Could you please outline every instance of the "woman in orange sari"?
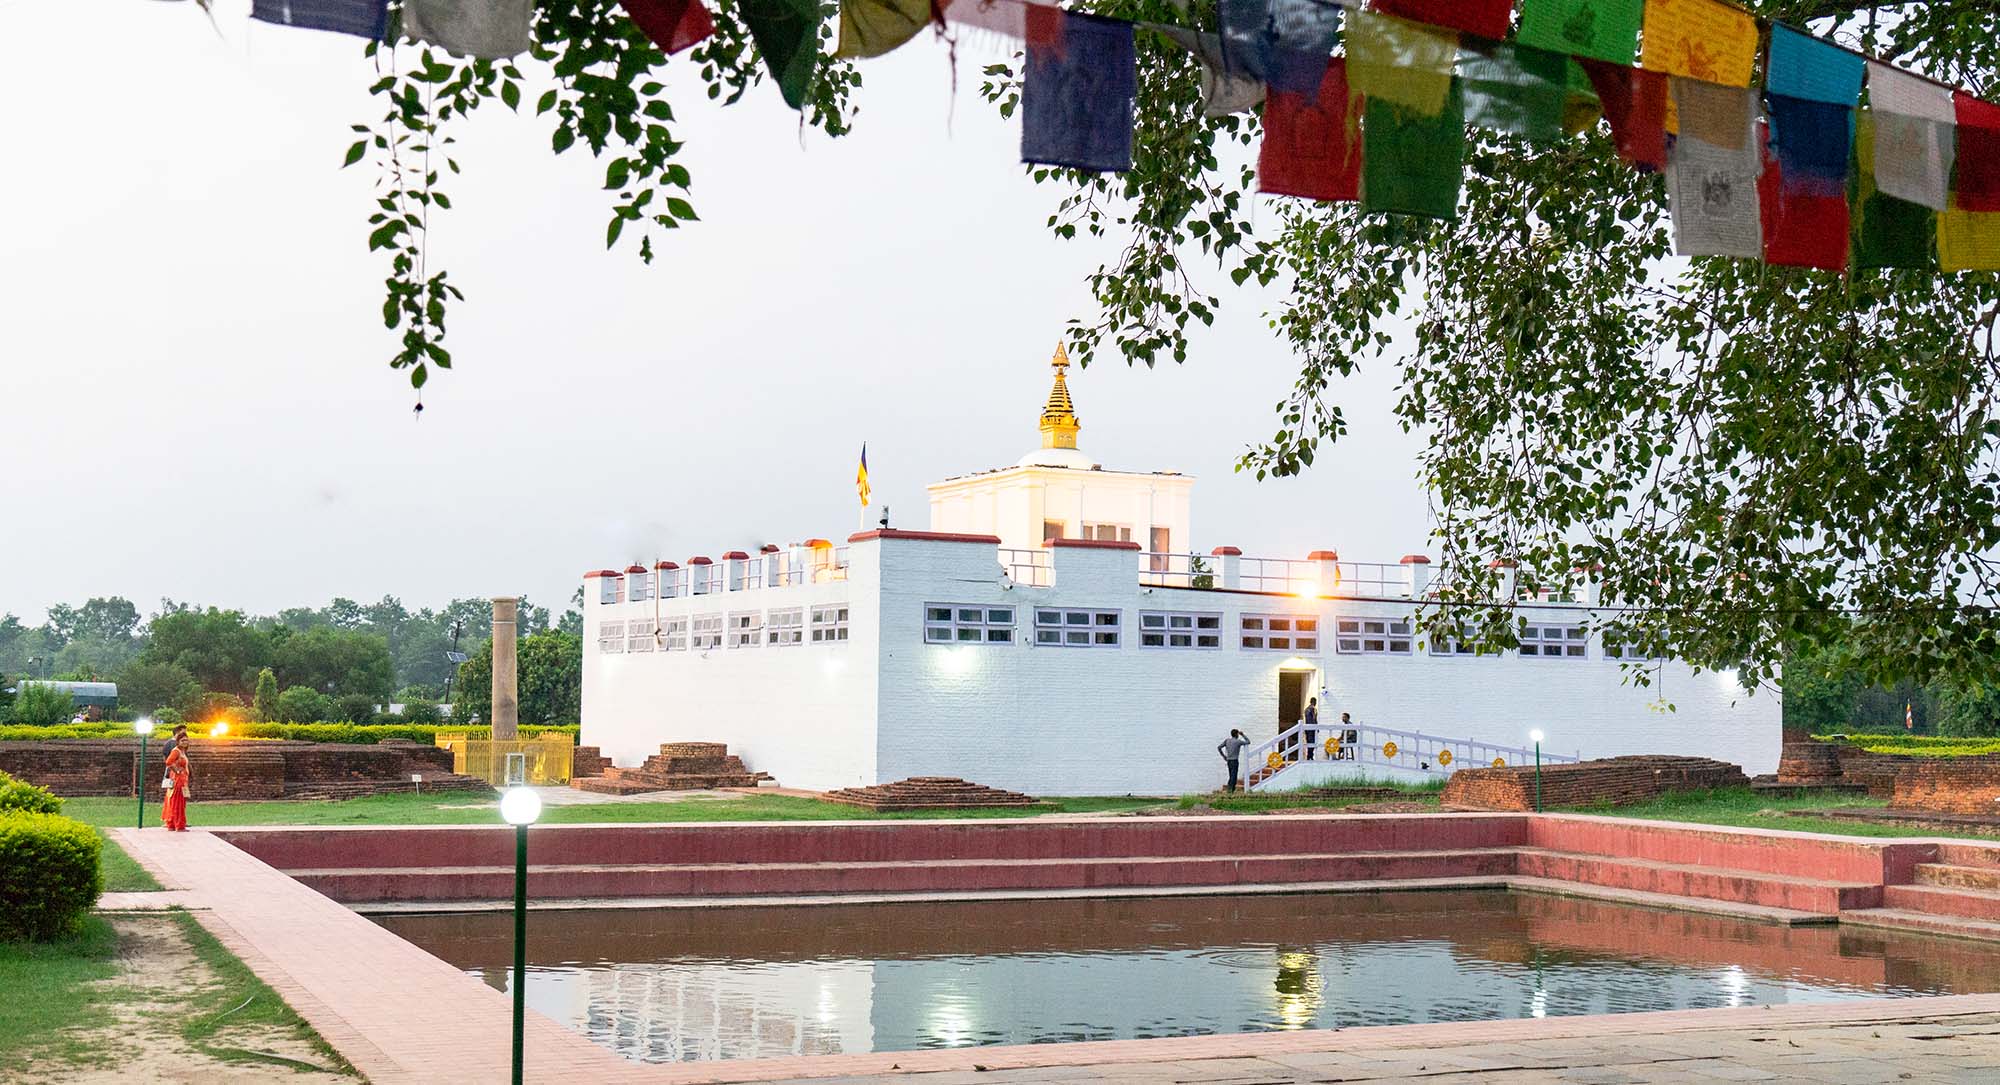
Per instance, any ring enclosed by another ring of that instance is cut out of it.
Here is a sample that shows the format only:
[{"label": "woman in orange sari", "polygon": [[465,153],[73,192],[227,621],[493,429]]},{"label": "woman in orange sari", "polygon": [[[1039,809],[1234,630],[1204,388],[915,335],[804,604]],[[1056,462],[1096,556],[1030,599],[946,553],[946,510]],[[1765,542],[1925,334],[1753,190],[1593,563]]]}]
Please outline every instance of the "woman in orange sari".
[{"label": "woman in orange sari", "polygon": [[175,745],[167,755],[167,792],[163,805],[162,817],[165,827],[170,831],[187,831],[186,806],[189,795],[189,763],[182,742]]}]

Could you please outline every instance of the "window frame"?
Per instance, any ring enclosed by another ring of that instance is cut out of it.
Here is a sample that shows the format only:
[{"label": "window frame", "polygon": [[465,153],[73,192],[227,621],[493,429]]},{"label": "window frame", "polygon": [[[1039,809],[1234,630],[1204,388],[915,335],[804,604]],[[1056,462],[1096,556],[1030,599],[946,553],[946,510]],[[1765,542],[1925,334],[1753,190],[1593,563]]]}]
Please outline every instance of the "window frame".
[{"label": "window frame", "polygon": [[[812,605],[809,616],[810,643],[817,644],[845,643],[849,636],[849,604],[843,602]],[[838,611],[838,617],[822,617],[830,612]]]},{"label": "window frame", "polygon": [[[1320,621],[1317,614],[1261,612],[1244,612],[1238,615],[1238,647],[1243,650],[1284,652],[1290,654],[1305,652],[1319,653],[1321,641]],[[1283,623],[1283,628],[1274,628],[1273,623]]]},{"label": "window frame", "polygon": [[764,615],[763,610],[728,611],[725,626],[724,648],[731,649],[761,647],[763,643]]},{"label": "window frame", "polygon": [[721,648],[724,642],[725,626],[725,616],[720,611],[691,615],[689,622],[690,648],[696,651],[704,651]]},{"label": "window frame", "polygon": [[[1334,644],[1336,655],[1370,655],[1397,658],[1413,658],[1416,654],[1416,630],[1414,616],[1395,617],[1358,615],[1336,615],[1334,619]],[[1351,624],[1356,628],[1346,628]]]},{"label": "window frame", "polygon": [[[1548,622],[1523,618],[1518,624],[1517,653],[1521,658],[1536,659],[1560,659],[1571,660],[1588,658],[1589,629],[1586,624],[1576,621]],[[1555,637],[1545,635],[1547,630],[1560,630],[1562,635]],[[1563,651],[1552,653],[1547,650],[1552,647],[1560,647]]]},{"label": "window frame", "polygon": [[684,651],[688,649],[689,621],[688,616],[683,615],[678,617],[661,617],[661,639],[660,650],[665,651]]},{"label": "window frame", "polygon": [[[1018,643],[1015,635],[1018,607],[1013,604],[990,604],[929,602],[924,605],[922,628],[924,644],[937,646],[1010,645]],[[948,637],[933,636],[937,633],[948,633]],[[940,611],[948,613],[948,617],[940,617]]]},{"label": "window frame", "polygon": [[765,614],[764,626],[765,642],[767,646],[776,647],[800,646],[804,643],[805,611],[803,607],[773,608]]},{"label": "window frame", "polygon": [[[1139,647],[1144,650],[1167,651],[1219,651],[1222,647],[1222,611],[1191,611],[1141,610],[1139,614]],[[1185,619],[1185,624],[1175,625],[1177,619]],[[1185,643],[1174,643],[1177,638],[1185,639]]]},{"label": "window frame", "polygon": [[602,654],[624,654],[627,635],[625,620],[608,620],[599,622],[597,626],[598,651]]},{"label": "window frame", "polygon": [[[1119,648],[1123,645],[1122,610],[1037,605],[1032,608],[1033,646],[1048,648]],[[1053,639],[1044,639],[1044,634],[1053,634]]]}]

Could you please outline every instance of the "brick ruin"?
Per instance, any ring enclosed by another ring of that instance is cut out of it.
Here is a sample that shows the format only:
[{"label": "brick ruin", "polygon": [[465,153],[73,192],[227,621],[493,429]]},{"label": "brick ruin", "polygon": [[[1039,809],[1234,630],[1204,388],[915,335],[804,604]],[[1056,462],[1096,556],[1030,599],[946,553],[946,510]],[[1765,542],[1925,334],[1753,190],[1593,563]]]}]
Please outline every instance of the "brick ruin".
[{"label": "brick ruin", "polygon": [[770,774],[749,771],[738,756],[728,754],[726,744],[698,742],[662,743],[658,753],[647,758],[639,768],[618,768],[602,757],[598,747],[578,747],[573,755],[571,787],[588,792],[621,795],[668,790],[705,790],[734,787],[755,787]]},{"label": "brick ruin", "polygon": [[[1749,781],[1739,766],[1708,758],[1656,755],[1609,758],[1570,764],[1546,765],[1540,770],[1543,808],[1581,807],[1601,804],[1626,805],[1653,799],[1672,792],[1748,785]],[[1443,805],[1491,810],[1528,811],[1536,807],[1536,770],[1533,765],[1463,769],[1451,775],[1440,798]]]},{"label": "brick ruin", "polygon": [[[423,790],[492,792],[484,779],[452,773],[452,752],[437,747],[395,739],[372,745],[249,739],[220,740],[195,738],[188,741],[192,792],[198,801],[276,799],[336,799],[413,790],[412,775],[421,775]],[[0,742],[0,770],[64,796],[131,796],[137,784],[145,785],[147,794],[156,793],[163,770],[163,742],[147,743],[145,781],[135,781],[141,747],[135,738]]]},{"label": "brick ruin", "polygon": [[1033,806],[1039,801],[1030,795],[990,787],[952,777],[920,776],[890,783],[830,791],[821,796],[828,801],[878,811],[948,809],[970,809],[990,807]]},{"label": "brick ruin", "polygon": [[1865,792],[1872,797],[1888,800],[1890,810],[2000,817],[2000,754],[1948,757],[1871,753],[1849,744],[1806,741],[1785,743],[1777,780],[1781,786],[1834,787]]}]

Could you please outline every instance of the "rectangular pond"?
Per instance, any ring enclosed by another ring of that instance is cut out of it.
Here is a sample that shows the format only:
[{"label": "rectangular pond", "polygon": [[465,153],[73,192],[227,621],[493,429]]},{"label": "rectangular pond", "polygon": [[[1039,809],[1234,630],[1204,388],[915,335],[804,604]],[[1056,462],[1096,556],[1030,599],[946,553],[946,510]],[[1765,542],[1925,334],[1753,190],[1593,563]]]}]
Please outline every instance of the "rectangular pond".
[{"label": "rectangular pond", "polygon": [[[530,913],[527,1004],[629,1058],[655,1062],[892,1051],[976,1045],[1042,1043],[1827,1001],[1882,996],[2000,991],[2000,944],[1837,926],[1784,927],[1714,916],[1502,891],[1429,892],[553,911]],[[512,916],[505,912],[373,916],[375,922],[503,991],[511,984]]]}]

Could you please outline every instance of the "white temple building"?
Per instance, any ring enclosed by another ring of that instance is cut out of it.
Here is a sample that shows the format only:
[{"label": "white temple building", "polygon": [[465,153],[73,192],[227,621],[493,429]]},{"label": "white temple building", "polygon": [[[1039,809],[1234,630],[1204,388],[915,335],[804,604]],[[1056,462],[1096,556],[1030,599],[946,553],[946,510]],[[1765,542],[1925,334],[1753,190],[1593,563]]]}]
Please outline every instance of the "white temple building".
[{"label": "white temple building", "polygon": [[[1666,753],[1719,757],[1755,774],[1774,771],[1780,746],[1780,699],[1746,692],[1733,675],[1657,660],[1651,688],[1630,683],[1628,647],[1603,641],[1593,614],[1594,589],[1519,601],[1520,648],[1486,655],[1454,643],[1426,643],[1412,620],[1430,585],[1430,560],[1414,553],[1389,564],[1346,561],[1329,549],[1294,558],[1247,558],[1234,546],[1194,547],[1189,475],[1108,469],[1077,447],[1078,423],[1059,350],[1036,449],[1009,466],[930,484],[930,529],[861,531],[841,545],[820,538],[586,573],[581,742],[629,767],[671,741],[722,741],[749,766],[789,786],[826,790],[930,774],[1044,795],[1171,794],[1218,788],[1226,773],[1215,746],[1234,727],[1251,737],[1243,772],[1274,764],[1255,783],[1279,789],[1347,775],[1416,777],[1528,756],[1528,735],[1546,734],[1545,754],[1587,757]],[[1309,697],[1318,697],[1321,727],[1311,735],[1296,727]],[[1334,727],[1343,711],[1358,724],[1351,734]]]}]

